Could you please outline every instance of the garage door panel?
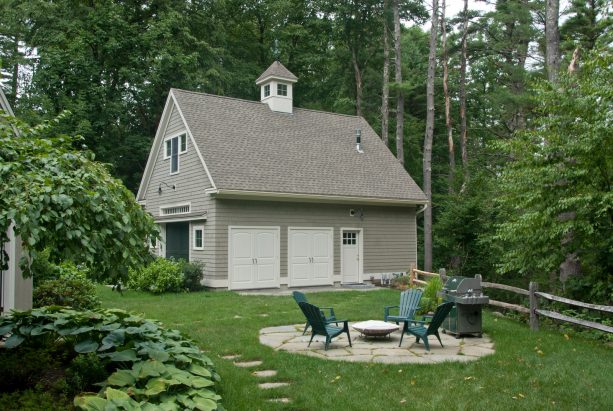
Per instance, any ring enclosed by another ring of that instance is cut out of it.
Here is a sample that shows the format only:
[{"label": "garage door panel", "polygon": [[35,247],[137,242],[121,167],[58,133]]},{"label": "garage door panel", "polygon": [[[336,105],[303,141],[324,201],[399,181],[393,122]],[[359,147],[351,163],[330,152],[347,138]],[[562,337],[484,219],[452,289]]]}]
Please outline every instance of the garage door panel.
[{"label": "garage door panel", "polygon": [[332,230],[322,229],[310,229],[306,228],[294,229],[290,228],[288,236],[289,241],[288,254],[289,282],[289,286],[304,286],[327,285],[332,284],[332,266],[333,262],[332,249]]},{"label": "garage door panel", "polygon": [[230,251],[229,256],[229,277],[231,289],[251,289],[279,287],[279,233],[277,229],[250,227],[233,228],[229,226]]}]

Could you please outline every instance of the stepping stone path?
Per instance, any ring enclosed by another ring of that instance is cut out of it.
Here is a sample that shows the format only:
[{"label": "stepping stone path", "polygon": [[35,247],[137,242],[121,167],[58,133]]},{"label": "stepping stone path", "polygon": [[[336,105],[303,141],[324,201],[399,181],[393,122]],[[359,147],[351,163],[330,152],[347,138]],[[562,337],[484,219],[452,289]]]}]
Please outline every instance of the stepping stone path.
[{"label": "stepping stone path", "polygon": [[271,382],[267,383],[262,383],[258,384],[259,388],[262,389],[272,389],[285,386],[289,386],[289,383],[285,382]]},{"label": "stepping stone path", "polygon": [[261,365],[264,362],[257,360],[253,361],[239,362],[234,362],[234,365],[240,368],[249,368]]},{"label": "stepping stone path", "polygon": [[364,337],[350,327],[352,336],[353,347],[349,347],[346,335],[339,336],[333,340],[328,351],[324,351],[324,339],[320,336],[314,337],[312,345],[308,347],[311,335],[302,335],[303,324],[265,328],[260,330],[260,343],[271,347],[277,350],[320,358],[326,360],[398,364],[402,363],[425,364],[431,364],[450,361],[457,362],[468,362],[477,360],[481,357],[495,353],[494,344],[488,336],[484,334],[481,338],[473,337],[465,337],[457,339],[453,336],[441,333],[441,338],[444,346],[442,348],[434,335],[429,338],[431,351],[426,351],[423,343],[416,343],[413,336],[404,336],[402,347],[398,347],[401,334],[399,331],[390,334],[389,338],[382,338]]},{"label": "stepping stone path", "polygon": [[[267,390],[291,385],[287,382],[267,382],[265,383],[259,383],[258,386],[260,389]],[[263,364],[263,362],[258,360],[252,361],[234,361],[233,363],[236,367],[243,368],[250,368],[259,366]],[[275,370],[260,370],[251,372],[255,377],[262,378],[272,377],[276,376],[278,372]],[[286,404],[291,402],[291,399],[284,397],[279,398],[274,398],[267,400],[270,402],[281,403]],[[231,354],[220,357],[223,359],[232,361],[240,358],[241,354]]]},{"label": "stepping stone path", "polygon": [[277,371],[275,370],[263,370],[261,371],[255,371],[252,373],[254,376],[262,378],[275,376],[277,375]]}]

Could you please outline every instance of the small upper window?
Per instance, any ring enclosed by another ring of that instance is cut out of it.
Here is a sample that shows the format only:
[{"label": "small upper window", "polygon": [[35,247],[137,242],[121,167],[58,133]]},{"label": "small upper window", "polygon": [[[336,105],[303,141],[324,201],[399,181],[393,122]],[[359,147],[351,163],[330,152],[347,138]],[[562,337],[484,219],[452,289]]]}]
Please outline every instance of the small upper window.
[{"label": "small upper window", "polygon": [[287,96],[287,85],[283,84],[277,84],[277,95],[282,96]]},{"label": "small upper window", "polygon": [[203,236],[203,226],[195,226],[193,230],[193,249],[196,250],[202,250],[204,249]]},{"label": "small upper window", "polygon": [[186,134],[181,134],[181,135],[167,139],[165,142],[165,146],[164,159],[171,159],[170,170],[171,174],[174,173],[178,173],[179,169],[179,154],[187,152],[187,141]]},{"label": "small upper window", "polygon": [[266,97],[270,96],[270,85],[268,84],[264,86],[264,97]]}]

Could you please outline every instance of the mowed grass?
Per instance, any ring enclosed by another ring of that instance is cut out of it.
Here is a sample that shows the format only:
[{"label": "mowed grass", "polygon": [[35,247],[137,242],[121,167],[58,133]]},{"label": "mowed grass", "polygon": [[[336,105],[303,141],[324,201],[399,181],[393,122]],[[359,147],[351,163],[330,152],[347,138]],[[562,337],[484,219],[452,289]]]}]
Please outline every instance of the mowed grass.
[{"label": "mowed grass", "polygon": [[[508,319],[498,318],[486,312],[484,318],[484,330],[495,342],[496,353],[473,362],[430,365],[391,365],[329,361],[276,351],[259,343],[258,332],[263,327],[301,323],[304,318],[291,296],[241,296],[232,292],[203,292],[155,296],[141,292],[127,291],[122,295],[100,286],[99,291],[104,306],[126,309],[163,322],[167,327],[179,329],[194,339],[213,361],[222,378],[221,393],[226,410],[304,410],[323,411],[374,410],[576,410],[613,410],[613,349],[596,342],[572,337],[568,339],[562,334],[550,331],[531,332],[527,325]],[[352,321],[383,318],[383,306],[398,303],[399,292],[391,290],[308,293],[309,300],[319,306],[334,306],[338,317]],[[255,369],[278,369],[278,376],[266,379],[257,378],[250,373],[255,370],[235,367],[232,362],[221,357],[228,354],[241,354],[241,360],[260,360],[264,363]],[[260,390],[256,384],[266,381],[290,382],[290,386],[269,390]],[[290,404],[272,403],[266,400],[280,397],[292,398]]]}]

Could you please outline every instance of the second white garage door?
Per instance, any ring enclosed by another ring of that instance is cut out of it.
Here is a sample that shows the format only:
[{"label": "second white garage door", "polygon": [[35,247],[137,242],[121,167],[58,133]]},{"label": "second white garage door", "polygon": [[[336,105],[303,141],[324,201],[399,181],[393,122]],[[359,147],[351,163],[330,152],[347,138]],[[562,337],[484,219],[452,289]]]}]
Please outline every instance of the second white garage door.
[{"label": "second white garage door", "polygon": [[288,235],[288,265],[289,287],[327,285],[333,284],[333,228],[289,228]]},{"label": "second white garage door", "polygon": [[229,247],[228,251],[229,265],[230,289],[236,290],[243,289],[274,288],[279,286],[280,267],[279,260],[279,228],[265,227],[229,227]]}]

